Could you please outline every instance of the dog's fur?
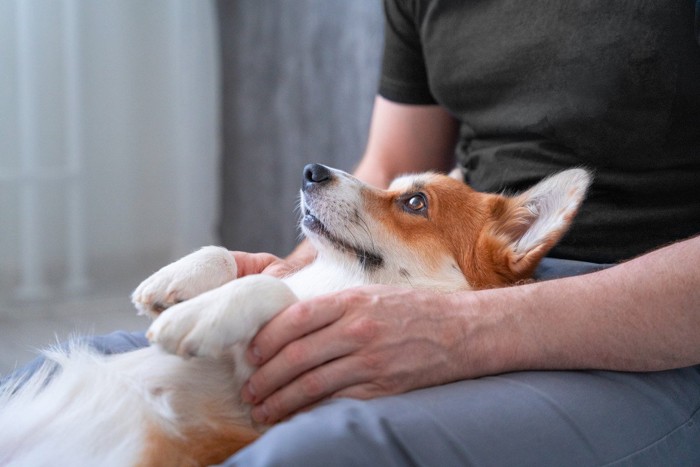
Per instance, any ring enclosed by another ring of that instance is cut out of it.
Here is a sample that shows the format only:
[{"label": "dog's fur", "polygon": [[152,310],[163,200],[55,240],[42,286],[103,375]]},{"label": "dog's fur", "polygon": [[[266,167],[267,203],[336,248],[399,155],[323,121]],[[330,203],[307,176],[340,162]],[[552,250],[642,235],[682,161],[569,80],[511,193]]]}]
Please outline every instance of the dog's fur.
[{"label": "dog's fur", "polygon": [[313,264],[282,280],[259,274],[237,279],[236,262],[226,249],[208,246],[156,272],[136,289],[131,298],[138,309],[156,318],[146,336],[155,345],[122,355],[104,356],[76,343],[70,349],[47,352],[47,358],[61,366],[54,376],[50,364],[26,381],[6,386],[0,398],[0,465],[203,465],[220,462],[257,437],[262,429],[251,424],[248,407],[239,400],[240,388],[253,371],[242,356],[249,342],[263,324],[295,301],[364,284],[389,284],[448,292],[504,286],[528,279],[541,259],[566,231],[590,183],[586,171],[575,168],[546,179],[517,197],[478,193],[455,179],[432,173],[400,177],[386,191],[372,188],[343,172],[316,165],[306,166],[301,197],[302,230],[319,252]]}]

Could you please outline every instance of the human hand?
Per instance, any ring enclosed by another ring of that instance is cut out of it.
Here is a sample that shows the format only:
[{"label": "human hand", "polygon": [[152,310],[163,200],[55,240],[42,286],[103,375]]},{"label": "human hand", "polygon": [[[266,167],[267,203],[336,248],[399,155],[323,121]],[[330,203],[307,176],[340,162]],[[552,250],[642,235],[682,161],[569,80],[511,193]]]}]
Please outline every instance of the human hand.
[{"label": "human hand", "polygon": [[370,286],[335,293],[292,305],[270,321],[256,336],[247,352],[247,358],[255,365],[261,365],[243,388],[242,399],[255,405],[251,415],[260,423],[272,423],[330,397],[347,397],[366,399],[444,383],[465,377],[464,349],[466,332],[464,314],[457,311],[449,295],[442,295],[427,291],[386,286]]},{"label": "human hand", "polygon": [[280,258],[274,255],[267,253],[251,253],[236,251],[231,252],[237,264],[238,270],[238,277],[241,277],[252,274],[265,274],[277,277],[283,277],[302,268],[311,262],[315,255],[315,251],[307,241],[303,241],[287,258]]},{"label": "human hand", "polygon": [[239,251],[230,251],[231,255],[234,257],[238,270],[238,277],[242,277],[253,274],[266,273],[278,277],[284,275],[285,264],[285,260],[269,253],[251,253]]}]

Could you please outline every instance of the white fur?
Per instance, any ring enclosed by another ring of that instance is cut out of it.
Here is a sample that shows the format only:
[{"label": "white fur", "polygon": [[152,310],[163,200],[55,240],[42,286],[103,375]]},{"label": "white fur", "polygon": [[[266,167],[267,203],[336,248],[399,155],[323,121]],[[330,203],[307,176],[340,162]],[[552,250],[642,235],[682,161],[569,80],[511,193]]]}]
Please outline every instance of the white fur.
[{"label": "white fur", "polygon": [[227,283],[237,277],[237,266],[232,256],[225,248],[214,246],[208,246],[200,250],[164,267],[144,281],[136,288],[132,295],[132,301],[141,314],[146,314],[155,318],[164,309]]},{"label": "white fur", "polygon": [[[177,434],[188,425],[200,425],[208,422],[202,419],[207,404],[215,399],[232,422],[248,423],[247,415],[238,398],[240,387],[235,378],[234,367],[223,360],[183,360],[154,346],[123,354],[107,357],[82,345],[74,345],[68,349],[47,352],[48,363],[14,395],[12,386],[5,387],[0,400],[0,466],[53,466],[62,465],[87,466],[94,465],[118,467],[137,464],[144,445],[147,427],[152,424],[171,434]],[[61,366],[60,373],[47,383],[52,367],[52,360]]]},{"label": "white fur", "polygon": [[[259,274],[235,280],[237,272],[232,255],[224,248],[206,247],[165,267],[144,281],[131,296],[137,310],[153,315],[166,307],[149,328],[148,336],[153,346],[125,354],[105,356],[78,344],[66,351],[48,351],[47,358],[62,368],[50,379],[50,363],[22,386],[6,385],[0,395],[0,465],[22,466],[61,465],[136,465],[146,445],[146,426],[177,436],[188,426],[209,427],[212,404],[220,409],[218,416],[231,423],[250,425],[248,408],[238,400],[241,388],[252,371],[242,356],[250,341],[264,323],[297,300],[365,284],[380,283],[429,288],[447,292],[470,287],[449,256],[437,270],[421,263],[420,257],[401,245],[387,233],[379,220],[366,211],[362,198],[370,188],[344,172],[332,170],[334,182],[329,188],[302,193],[302,213],[307,211],[321,221],[329,233],[348,247],[339,248],[337,243],[305,228],[305,232],[320,253],[313,263],[290,277],[279,279]],[[521,196],[539,219],[518,243],[518,248],[529,248],[564,223],[580,201],[589,182],[586,172],[574,170],[551,178]],[[382,267],[370,268],[360,262],[354,250],[371,252],[382,257]],[[428,183],[432,176],[407,177],[396,182],[394,188],[409,187],[417,180]],[[400,274],[401,268],[411,274]]]},{"label": "white fur", "polygon": [[547,178],[517,197],[535,216],[535,220],[525,233],[516,244],[516,252],[524,253],[533,249],[544,242],[551,233],[565,229],[568,224],[577,211],[591,182],[591,177],[588,172],[582,169],[570,169]]}]

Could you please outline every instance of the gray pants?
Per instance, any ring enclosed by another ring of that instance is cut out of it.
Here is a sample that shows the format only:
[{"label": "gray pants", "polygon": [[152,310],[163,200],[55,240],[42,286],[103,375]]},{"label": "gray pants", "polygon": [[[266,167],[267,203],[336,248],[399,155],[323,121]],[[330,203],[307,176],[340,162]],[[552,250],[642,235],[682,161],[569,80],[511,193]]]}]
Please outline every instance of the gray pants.
[{"label": "gray pants", "polygon": [[631,374],[608,372],[521,372],[460,382],[369,401],[337,400],[274,427],[259,440],[229,460],[227,466],[420,466],[590,466],[607,465],[658,466],[699,466],[700,460],[700,368],[644,374]]},{"label": "gray pants", "polygon": [[[459,382],[368,401],[337,399],[275,426],[257,441],[231,458],[225,466],[326,466],[346,465],[369,466],[414,465],[437,466],[578,466],[601,465],[664,466],[700,466],[700,366],[669,371],[648,373],[628,373],[593,371],[537,371],[513,373]],[[544,279],[590,272],[602,266],[559,260],[545,260],[537,276]],[[127,350],[145,345],[143,335],[115,333],[94,339],[95,345],[107,353]],[[37,362],[25,368],[23,372],[31,372]]]}]

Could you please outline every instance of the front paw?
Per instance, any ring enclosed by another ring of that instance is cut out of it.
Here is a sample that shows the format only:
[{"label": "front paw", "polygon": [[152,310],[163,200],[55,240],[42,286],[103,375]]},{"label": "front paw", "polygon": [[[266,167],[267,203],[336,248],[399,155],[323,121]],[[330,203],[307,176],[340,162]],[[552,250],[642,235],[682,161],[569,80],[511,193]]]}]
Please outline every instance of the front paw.
[{"label": "front paw", "polygon": [[184,302],[175,305],[159,316],[152,324],[147,333],[147,337],[152,344],[157,344],[168,352],[187,358],[195,356],[201,357],[220,358],[225,355],[231,355],[235,348],[244,349],[263,324],[280,311],[294,303],[297,299],[290,289],[280,280],[270,276],[254,275],[236,280]]},{"label": "front paw", "polygon": [[222,247],[208,246],[184,257],[179,260],[164,267],[142,282],[133,293],[131,298],[133,303],[141,314],[147,314],[154,318],[164,310],[178,303],[188,300],[205,292],[216,288],[236,278],[237,272],[236,262],[228,250]]},{"label": "front paw", "polygon": [[176,354],[186,358],[208,353],[219,355],[220,351],[203,351],[204,344],[211,345],[213,341],[220,339],[223,330],[222,326],[213,326],[211,320],[208,315],[216,315],[220,313],[221,303],[217,303],[217,294],[221,295],[217,289],[199,295],[193,299],[174,305],[155,319],[147,331],[146,336],[151,344],[157,344],[169,353]]}]

